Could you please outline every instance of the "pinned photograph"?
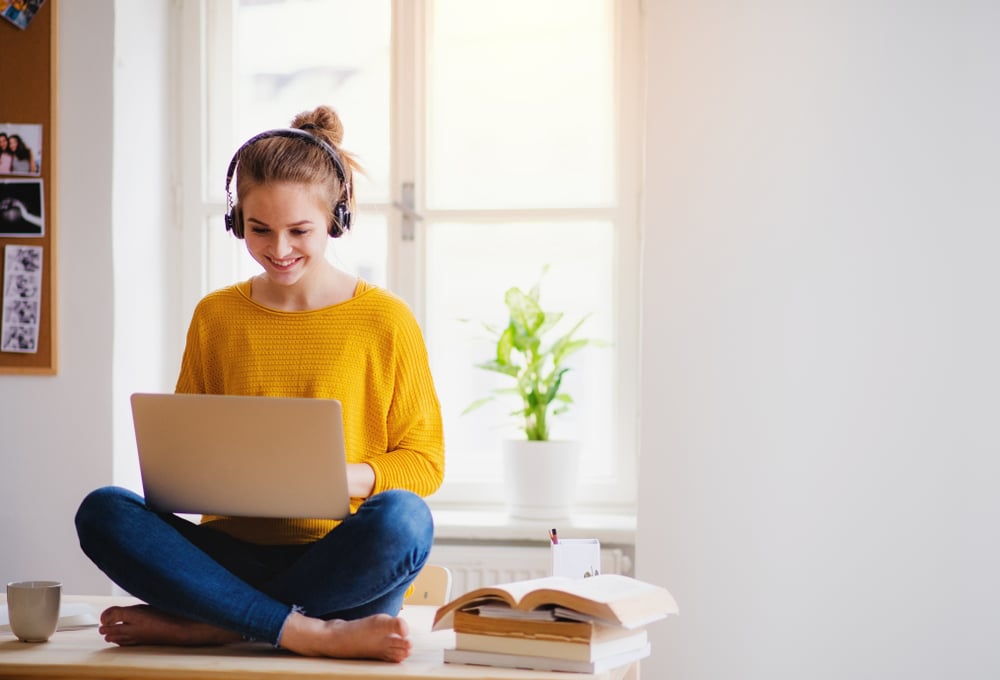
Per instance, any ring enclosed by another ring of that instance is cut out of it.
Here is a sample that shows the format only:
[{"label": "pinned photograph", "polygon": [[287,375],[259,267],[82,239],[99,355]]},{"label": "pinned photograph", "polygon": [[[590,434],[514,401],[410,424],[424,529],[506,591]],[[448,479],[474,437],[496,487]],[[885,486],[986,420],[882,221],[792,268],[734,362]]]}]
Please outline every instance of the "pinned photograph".
[{"label": "pinned photograph", "polygon": [[42,124],[0,123],[0,175],[22,175],[39,176],[41,172],[43,149]]},{"label": "pinned photograph", "polygon": [[8,352],[35,353],[38,349],[38,344],[42,287],[42,248],[37,246],[29,246],[10,244],[5,246],[4,263],[4,281],[2,315],[0,319],[0,351]]},{"label": "pinned photograph", "polygon": [[26,29],[31,22],[37,12],[46,0],[0,0],[0,16],[6,19],[22,30]]},{"label": "pinned photograph", "polygon": [[43,193],[42,180],[0,180],[0,237],[20,236],[25,237],[44,237]]}]

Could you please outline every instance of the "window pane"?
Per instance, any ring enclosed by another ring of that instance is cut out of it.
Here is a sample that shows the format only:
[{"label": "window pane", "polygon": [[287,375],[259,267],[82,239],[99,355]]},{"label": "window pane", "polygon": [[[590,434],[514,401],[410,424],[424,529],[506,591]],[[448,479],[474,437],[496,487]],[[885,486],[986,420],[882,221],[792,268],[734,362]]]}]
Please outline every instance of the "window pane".
[{"label": "window pane", "polygon": [[[513,285],[526,290],[537,283],[546,264],[550,268],[541,280],[541,304],[546,311],[561,311],[566,315],[554,332],[567,332],[577,320],[591,314],[578,333],[577,338],[598,338],[612,343],[614,282],[611,263],[614,244],[612,224],[605,222],[566,223],[468,224],[436,223],[428,226],[426,303],[427,317],[425,331],[445,423],[449,481],[496,480],[501,472],[500,441],[506,438],[522,438],[508,414],[517,407],[516,396],[507,401],[491,403],[469,414],[461,415],[467,406],[496,387],[511,387],[504,377],[474,366],[495,356],[495,347],[481,323],[500,327],[508,323],[503,294]],[[584,442],[583,478],[598,478],[609,474],[612,461],[613,386],[613,351],[608,348],[585,348],[570,360],[571,370],[565,375],[564,386],[576,403],[551,421],[551,438],[574,438]]]},{"label": "window pane", "polygon": [[432,7],[428,70],[427,200],[431,209],[607,206],[615,200],[613,55],[613,15],[607,0],[434,0]]},{"label": "window pane", "polygon": [[288,125],[295,114],[326,103],[337,111],[345,127],[344,149],[356,154],[368,176],[355,178],[358,197],[367,202],[389,202],[389,136],[391,0],[268,0],[240,0],[236,62],[239,98],[236,110],[237,144],[263,130]]}]

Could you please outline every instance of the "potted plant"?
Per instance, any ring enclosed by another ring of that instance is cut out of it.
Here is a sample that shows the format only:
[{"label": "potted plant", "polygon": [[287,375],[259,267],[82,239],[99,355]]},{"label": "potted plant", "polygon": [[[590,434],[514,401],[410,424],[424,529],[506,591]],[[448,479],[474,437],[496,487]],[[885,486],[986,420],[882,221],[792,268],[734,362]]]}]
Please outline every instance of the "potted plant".
[{"label": "potted plant", "polygon": [[550,519],[567,517],[573,501],[579,464],[579,441],[550,439],[550,419],[568,410],[574,400],[563,387],[563,378],[570,369],[567,360],[584,347],[605,344],[598,340],[575,337],[588,316],[583,317],[564,333],[550,337],[564,316],[561,312],[546,311],[540,304],[540,282],[526,292],[515,286],[507,290],[504,297],[509,316],[507,326],[499,327],[482,324],[495,342],[495,357],[476,364],[477,368],[506,375],[513,382],[513,386],[497,388],[489,395],[472,403],[466,413],[500,397],[516,396],[518,406],[510,414],[516,418],[525,439],[504,440],[504,470],[508,510],[512,516]]}]

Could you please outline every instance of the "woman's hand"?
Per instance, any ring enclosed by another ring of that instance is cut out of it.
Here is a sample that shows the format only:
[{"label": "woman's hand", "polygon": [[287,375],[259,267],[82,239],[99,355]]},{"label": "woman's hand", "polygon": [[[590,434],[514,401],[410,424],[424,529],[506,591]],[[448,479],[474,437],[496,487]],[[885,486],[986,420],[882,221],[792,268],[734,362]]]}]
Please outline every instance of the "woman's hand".
[{"label": "woman's hand", "polygon": [[373,468],[365,463],[360,464],[347,464],[347,475],[348,489],[351,497],[358,498],[366,498],[370,497],[374,489],[375,483],[375,474]]}]

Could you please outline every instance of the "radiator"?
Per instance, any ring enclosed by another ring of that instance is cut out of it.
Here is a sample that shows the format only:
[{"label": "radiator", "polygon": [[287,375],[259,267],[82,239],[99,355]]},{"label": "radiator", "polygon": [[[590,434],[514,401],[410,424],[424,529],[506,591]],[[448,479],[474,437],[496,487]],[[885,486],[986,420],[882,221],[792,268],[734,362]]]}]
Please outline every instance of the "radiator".
[{"label": "radiator", "polygon": [[[434,544],[428,562],[449,568],[452,574],[451,596],[455,597],[478,587],[519,580],[548,576],[551,572],[551,555],[549,547],[452,544]],[[601,547],[601,572],[606,573],[631,574],[631,559],[619,548]]]}]

